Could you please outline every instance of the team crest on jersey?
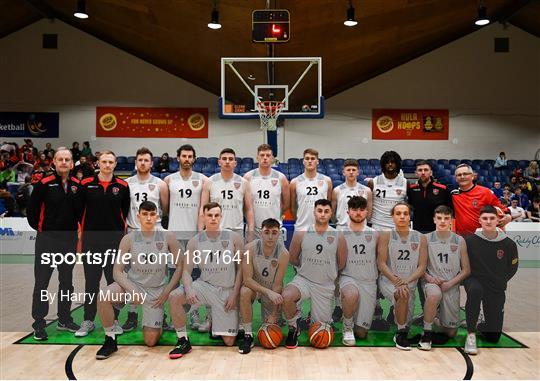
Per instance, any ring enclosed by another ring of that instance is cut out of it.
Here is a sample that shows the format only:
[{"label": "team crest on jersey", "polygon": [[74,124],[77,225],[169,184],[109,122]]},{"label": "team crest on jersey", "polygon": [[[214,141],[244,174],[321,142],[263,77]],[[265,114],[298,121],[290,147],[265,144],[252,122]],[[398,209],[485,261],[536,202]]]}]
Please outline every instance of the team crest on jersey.
[{"label": "team crest on jersey", "polygon": [[451,251],[454,252],[458,249],[458,245],[450,245]]},{"label": "team crest on jersey", "polygon": [[411,248],[414,252],[415,251],[418,249],[419,244],[417,243],[411,243]]},{"label": "team crest on jersey", "polygon": [[241,185],[241,183],[239,182],[235,182],[234,185],[235,189],[239,189]]},{"label": "team crest on jersey", "polygon": [[372,238],[372,235],[371,234],[367,234],[366,236],[365,234],[365,238],[368,243],[371,242]]},{"label": "team crest on jersey", "polygon": [[502,259],[504,256],[504,251],[502,250],[498,250],[497,253],[497,257],[498,259]]},{"label": "team crest on jersey", "polygon": [[477,206],[478,208],[478,200],[474,199],[472,202],[472,206],[476,208]]},{"label": "team crest on jersey", "polygon": [[149,191],[154,191],[155,187],[155,184],[150,184],[148,185]]},{"label": "team crest on jersey", "polygon": [[112,190],[112,192],[115,196],[119,194],[119,190],[120,191],[118,187],[113,187]]},{"label": "team crest on jersey", "polygon": [[327,239],[328,244],[332,244],[334,241],[334,237],[332,236],[328,236]]},{"label": "team crest on jersey", "polygon": [[434,195],[438,195],[439,193],[439,189],[435,189],[437,188],[433,189],[433,193]]},{"label": "team crest on jersey", "polygon": [[223,248],[227,248],[229,243],[229,241],[227,240],[223,240],[221,241],[222,245]]},{"label": "team crest on jersey", "polygon": [[274,187],[278,184],[278,180],[276,179],[275,179],[271,180],[272,187],[273,185]]},{"label": "team crest on jersey", "polygon": [[319,180],[318,182],[318,186],[321,187],[323,186],[324,182],[323,180]]},{"label": "team crest on jersey", "polygon": [[278,261],[275,259],[271,261],[271,266],[274,268],[276,268],[278,264]]},{"label": "team crest on jersey", "polygon": [[199,181],[197,180],[193,180],[192,183],[193,187],[195,187],[195,188],[199,185]]},{"label": "team crest on jersey", "polygon": [[401,189],[396,189],[396,191],[395,189],[396,193],[398,196],[401,195],[402,191]]},{"label": "team crest on jersey", "polygon": [[164,243],[162,242],[156,242],[156,246],[158,250],[162,250],[164,246]]},{"label": "team crest on jersey", "polygon": [[73,185],[72,184],[71,189],[72,193],[76,193],[77,191],[77,186]]}]

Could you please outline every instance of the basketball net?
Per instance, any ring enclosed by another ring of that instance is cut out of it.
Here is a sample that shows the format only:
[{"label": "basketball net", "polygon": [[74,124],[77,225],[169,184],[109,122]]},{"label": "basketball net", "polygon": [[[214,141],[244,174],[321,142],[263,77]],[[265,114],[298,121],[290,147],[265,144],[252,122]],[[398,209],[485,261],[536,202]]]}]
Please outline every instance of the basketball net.
[{"label": "basketball net", "polygon": [[258,101],[257,104],[257,109],[260,117],[261,129],[265,131],[277,131],[277,120],[283,109],[285,105],[285,102],[275,101]]}]

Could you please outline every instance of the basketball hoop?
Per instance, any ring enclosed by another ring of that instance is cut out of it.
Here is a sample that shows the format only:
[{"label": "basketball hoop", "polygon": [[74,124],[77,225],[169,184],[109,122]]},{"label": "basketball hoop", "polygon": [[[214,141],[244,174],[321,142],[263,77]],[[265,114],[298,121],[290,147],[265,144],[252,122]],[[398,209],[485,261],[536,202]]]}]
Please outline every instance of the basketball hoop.
[{"label": "basketball hoop", "polygon": [[277,120],[283,109],[285,105],[285,103],[281,101],[258,101],[257,104],[257,109],[259,113],[261,125],[261,129],[265,131],[277,131]]}]

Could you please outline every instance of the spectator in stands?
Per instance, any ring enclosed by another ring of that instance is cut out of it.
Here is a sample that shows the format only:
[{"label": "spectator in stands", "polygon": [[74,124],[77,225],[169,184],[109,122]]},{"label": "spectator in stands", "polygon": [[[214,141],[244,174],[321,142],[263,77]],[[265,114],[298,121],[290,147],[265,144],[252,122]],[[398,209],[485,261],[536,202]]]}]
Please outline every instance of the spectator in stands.
[{"label": "spectator in stands", "polygon": [[81,152],[79,148],[79,144],[76,140],[74,143],[73,141],[72,147],[70,150],[72,154],[74,163],[80,160]]},{"label": "spectator in stands", "polygon": [[513,198],[511,202],[511,204],[509,208],[510,213],[513,222],[521,222],[526,217],[525,212],[525,211],[522,207],[518,206],[518,199],[514,198]]},{"label": "spectator in stands", "polygon": [[534,222],[540,222],[540,198],[534,198],[532,202],[527,211],[527,218]]},{"label": "spectator in stands", "polygon": [[45,166],[49,166],[51,161],[49,160],[44,152],[41,152],[38,157],[38,158],[34,163],[34,170],[38,170],[42,167]]},{"label": "spectator in stands", "polygon": [[15,201],[11,194],[4,186],[0,185],[0,217],[10,217],[14,216],[15,208]]},{"label": "spectator in stands", "polygon": [[30,150],[31,153],[34,158],[35,158],[38,156],[38,152],[37,148],[33,146],[33,141],[30,139],[24,139],[25,144],[20,148],[20,151],[24,153],[28,150]]},{"label": "spectator in stands", "polygon": [[504,169],[508,167],[507,161],[506,157],[505,152],[500,152],[499,156],[495,159],[494,168],[497,169]]},{"label": "spectator in stands", "polygon": [[509,190],[505,189],[503,192],[503,197],[500,198],[501,202],[501,204],[504,200],[508,206],[509,204],[510,206],[510,202],[513,196],[513,193]]},{"label": "spectator in stands", "polygon": [[533,184],[532,189],[530,193],[530,195],[529,200],[537,198],[540,198],[540,182],[536,184]]},{"label": "spectator in stands", "polygon": [[522,192],[522,188],[518,186],[519,187],[516,187],[514,191],[514,195],[511,199],[516,199],[518,202],[518,206],[522,207],[523,209],[527,210],[529,205],[529,199],[527,195]]},{"label": "spectator in stands", "polygon": [[84,141],[83,144],[83,148],[81,152],[81,156],[86,156],[88,160],[91,160],[93,156],[92,153],[92,151],[90,145],[88,141]]},{"label": "spectator in stands", "polygon": [[530,199],[531,194],[533,187],[533,185],[525,178],[523,178],[519,180],[519,186],[521,189],[523,194],[527,195],[529,198]]},{"label": "spectator in stands", "polygon": [[6,165],[4,169],[0,174],[0,187],[2,187],[6,188],[8,182],[15,182],[16,180],[16,173],[12,166],[8,165]]},{"label": "spectator in stands", "polygon": [[29,176],[27,176],[24,183],[19,188],[16,194],[15,198],[19,211],[22,215],[22,216],[26,217],[26,207],[33,189],[33,186],[31,182],[32,178]]},{"label": "spectator in stands", "polygon": [[20,160],[26,163],[32,164],[33,165],[37,157],[38,156],[35,156],[31,148],[27,147],[26,147],[20,156]]},{"label": "spectator in stands", "polygon": [[46,147],[44,151],[43,152],[46,156],[48,159],[52,159],[54,156],[55,151],[52,147],[51,143],[47,142],[49,143],[46,143]]},{"label": "spectator in stands", "polygon": [[537,161],[534,160],[529,163],[529,165],[525,170],[523,174],[525,178],[526,177],[532,180],[533,181],[539,180],[540,178],[540,172]]},{"label": "spectator in stands", "polygon": [[74,169],[73,173],[77,174],[78,172],[82,172],[82,178],[86,178],[94,176],[95,172],[93,165],[91,163],[90,159],[86,158],[88,157],[83,155],[80,158],[79,163]]},{"label": "spectator in stands", "polygon": [[15,182],[20,184],[24,183],[26,176],[31,176],[32,172],[33,172],[34,168],[32,164],[22,161],[18,163],[12,168],[16,171],[16,177]]},{"label": "spectator in stands", "polygon": [[499,198],[503,197],[503,189],[501,186],[501,182],[499,181],[495,181],[494,184],[493,188],[491,188],[491,189],[495,195]]},{"label": "spectator in stands", "polygon": [[169,157],[168,153],[164,153],[159,160],[155,168],[155,171],[160,173],[169,172],[170,172],[169,167]]}]

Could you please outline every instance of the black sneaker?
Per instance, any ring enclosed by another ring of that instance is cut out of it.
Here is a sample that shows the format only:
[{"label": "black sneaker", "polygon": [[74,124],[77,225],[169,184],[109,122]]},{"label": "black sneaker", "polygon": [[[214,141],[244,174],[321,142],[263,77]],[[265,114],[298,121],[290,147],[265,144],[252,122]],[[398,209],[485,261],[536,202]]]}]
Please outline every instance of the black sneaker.
[{"label": "black sneaker", "polygon": [[117,343],[116,339],[113,339],[113,338],[109,336],[105,336],[105,341],[104,345],[100,348],[96,354],[96,359],[101,360],[109,358],[112,354],[118,350]]},{"label": "black sneaker", "polygon": [[378,318],[380,319],[374,319],[372,322],[371,329],[375,331],[389,331],[391,326],[390,324],[387,320]]},{"label": "black sneaker", "polygon": [[341,321],[343,313],[342,308],[339,306],[335,306],[335,308],[332,315],[332,319],[334,323]]},{"label": "black sneaker", "polygon": [[48,340],[48,336],[46,331],[45,328],[38,328],[34,330],[34,337],[33,335],[34,340],[39,341],[43,341]]},{"label": "black sneaker", "polygon": [[123,331],[125,332],[129,332],[137,328],[138,324],[138,313],[136,312],[128,312],[128,316],[126,321],[122,326]]},{"label": "black sneaker", "polygon": [[297,326],[299,330],[308,331],[311,324],[311,317],[309,313],[309,315],[305,317],[301,317],[297,319]]},{"label": "black sneaker", "polygon": [[249,354],[254,345],[254,341],[252,336],[248,334],[245,334],[243,340],[239,346],[239,353],[244,354]]},{"label": "black sneaker", "polygon": [[424,331],[424,333],[421,338],[418,345],[419,349],[427,351],[431,350],[432,340],[432,331]]},{"label": "black sneaker", "polygon": [[243,329],[239,329],[237,333],[236,340],[244,340],[245,336],[245,330]]},{"label": "black sneaker", "polygon": [[297,348],[298,344],[299,329],[292,327],[289,326],[289,328],[288,335],[286,340],[285,347],[288,349],[293,349]]},{"label": "black sneaker", "polygon": [[59,331],[63,331],[76,332],[80,329],[80,326],[76,324],[72,321],[66,323],[62,323],[58,322],[57,326],[57,330]]},{"label": "black sneaker", "polygon": [[399,349],[408,351],[411,350],[410,343],[407,337],[408,333],[409,332],[405,329],[401,329],[403,330],[399,330],[395,335],[393,339],[395,343],[397,348]]},{"label": "black sneaker", "polygon": [[181,337],[183,338],[178,339],[175,348],[169,352],[169,358],[172,359],[177,359],[182,357],[188,353],[191,352],[192,348],[189,339],[185,337]]}]

